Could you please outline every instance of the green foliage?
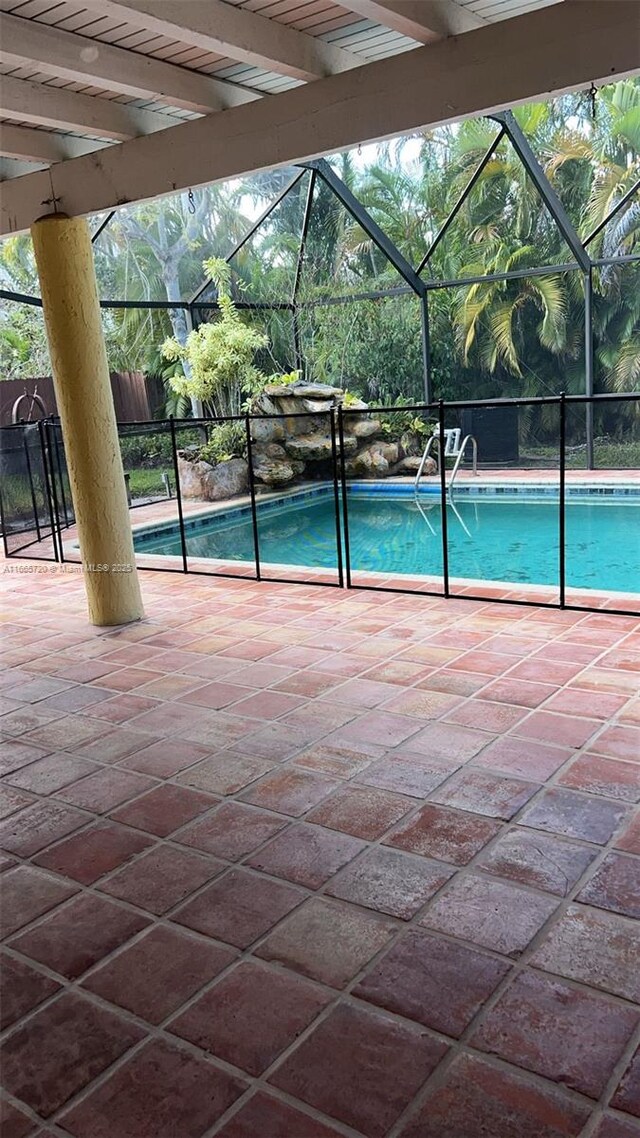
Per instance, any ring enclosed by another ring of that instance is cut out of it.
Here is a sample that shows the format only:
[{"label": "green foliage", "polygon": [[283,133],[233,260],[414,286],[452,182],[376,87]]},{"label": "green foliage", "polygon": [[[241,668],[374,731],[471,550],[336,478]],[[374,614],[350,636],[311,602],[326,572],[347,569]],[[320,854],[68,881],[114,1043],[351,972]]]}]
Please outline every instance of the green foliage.
[{"label": "green foliage", "polygon": [[[395,439],[405,434],[413,435],[424,441],[433,434],[434,425],[410,410],[395,410],[381,415],[381,427],[384,434]],[[401,399],[394,406],[401,405],[409,401]]]},{"label": "green foliage", "polygon": [[160,349],[164,358],[173,363],[180,361],[187,364],[186,373],[173,375],[169,380],[171,390],[178,395],[194,398],[206,404],[214,415],[222,417],[239,413],[242,396],[255,390],[263,376],[255,364],[256,353],[267,346],[267,337],[242,321],[230,294],[230,271],[226,262],[213,258],[203,263],[205,270],[210,276],[218,291],[219,317],[215,322],[204,324],[189,334],[184,345],[174,337],[166,340]]},{"label": "green foliage", "polygon": [[237,421],[223,424],[215,427],[210,431],[207,443],[199,449],[198,455],[199,459],[214,465],[220,462],[226,461],[234,457],[245,457],[247,450],[246,430],[243,422]]},{"label": "green foliage", "polygon": [[356,405],[361,402],[360,397],[354,394],[348,390],[345,390],[343,398],[343,406],[346,408],[352,407]]},{"label": "green foliage", "polygon": [[[133,434],[120,433],[120,446],[125,473],[138,468],[160,468],[165,469],[169,472],[173,470],[173,456],[170,432],[166,428],[158,431]],[[198,445],[202,439],[200,433],[196,428],[181,432],[179,446],[192,445]]]}]

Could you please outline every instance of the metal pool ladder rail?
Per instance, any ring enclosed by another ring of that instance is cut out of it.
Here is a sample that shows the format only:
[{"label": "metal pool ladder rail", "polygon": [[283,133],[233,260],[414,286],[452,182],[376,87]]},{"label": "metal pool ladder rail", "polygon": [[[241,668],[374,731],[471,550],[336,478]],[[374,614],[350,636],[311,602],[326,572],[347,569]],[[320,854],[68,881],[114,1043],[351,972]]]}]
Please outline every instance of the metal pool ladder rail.
[{"label": "metal pool ladder rail", "polygon": [[[460,444],[461,429],[444,429],[445,442],[444,456],[439,456],[439,461],[451,456],[456,458],[447,489],[450,494],[467,446],[471,442],[472,448],[473,474],[477,476],[477,461],[478,453],[477,442],[474,436],[466,435]],[[414,487],[416,497],[419,491],[419,484],[424,470],[424,466],[434,444],[438,443],[438,450],[440,450],[440,436],[434,434],[428,440],[417,472]]]}]

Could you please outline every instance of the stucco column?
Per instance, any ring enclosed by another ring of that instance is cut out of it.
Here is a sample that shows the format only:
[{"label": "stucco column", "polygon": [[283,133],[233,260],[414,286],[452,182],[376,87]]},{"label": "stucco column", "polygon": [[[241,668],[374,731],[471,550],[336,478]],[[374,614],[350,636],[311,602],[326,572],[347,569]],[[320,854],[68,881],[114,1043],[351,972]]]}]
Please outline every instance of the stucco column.
[{"label": "stucco column", "polygon": [[123,470],[105,346],[89,230],[86,220],[57,214],[39,219],[30,227],[38,271],[58,411],[60,418],[83,565],[90,621],[99,627],[127,623],[142,618],[143,608],[135,562]]}]

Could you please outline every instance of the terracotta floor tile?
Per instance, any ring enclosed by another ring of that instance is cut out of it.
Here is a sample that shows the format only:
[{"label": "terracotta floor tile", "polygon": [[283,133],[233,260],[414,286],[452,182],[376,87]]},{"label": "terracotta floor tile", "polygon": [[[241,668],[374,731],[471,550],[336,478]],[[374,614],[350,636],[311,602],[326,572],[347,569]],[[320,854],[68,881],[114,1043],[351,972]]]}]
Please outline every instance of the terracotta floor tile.
[{"label": "terracotta floor tile", "polygon": [[327,797],[340,784],[335,781],[289,767],[285,769],[275,771],[265,776],[260,783],[245,792],[242,796],[243,801],[270,810],[298,817]]},{"label": "terracotta floor tile", "polygon": [[157,926],[108,961],[83,982],[83,987],[112,1003],[154,1024],[159,1024],[215,977],[235,959],[235,951],[186,934],[174,927]]},{"label": "terracotta floor tile", "polygon": [[639,1138],[640,1134],[640,1124],[627,1115],[621,1115],[607,1110],[593,1133],[593,1138]]},{"label": "terracotta floor tile", "polygon": [[302,696],[308,698],[322,695],[336,687],[341,681],[339,677],[332,676],[328,674],[309,669],[305,671],[294,672],[285,679],[275,685],[273,691]]},{"label": "terracotta floor tile", "polygon": [[246,861],[256,869],[310,889],[317,889],[324,884],[366,847],[366,843],[356,838],[318,826],[300,824],[289,827]]},{"label": "terracotta floor tile", "polygon": [[426,803],[419,811],[385,839],[385,844],[414,853],[459,865],[467,864],[483,846],[500,831],[500,824],[485,817]]},{"label": "terracotta floor tile", "polygon": [[72,807],[51,801],[37,801],[0,822],[0,849],[24,857],[28,857],[41,850],[53,842],[73,832],[89,820],[86,814]]},{"label": "terracotta floor tile", "polygon": [[611,851],[605,858],[594,875],[582,889],[576,900],[631,917],[640,918],[640,860]]},{"label": "terracotta floor tile", "polygon": [[165,784],[157,787],[141,797],[116,810],[112,816],[114,820],[161,837],[165,837],[210,809],[219,801],[214,797],[172,784]]},{"label": "terracotta floor tile", "polygon": [[490,742],[490,737],[487,733],[449,723],[431,723],[411,739],[410,750],[429,759],[445,759],[451,762],[463,763],[477,755]]},{"label": "terracotta floor tile", "polygon": [[160,915],[172,908],[214,877],[223,871],[225,865],[216,859],[185,850],[176,849],[170,846],[159,846],[145,854],[130,865],[124,867],[99,886],[101,891],[153,913]]},{"label": "terracotta floor tile", "polygon": [[629,1112],[640,1119],[640,1049],[635,1055],[624,1074],[621,1081],[612,1098],[611,1105],[619,1110]]},{"label": "terracotta floor tile", "polygon": [[258,731],[244,737],[242,741],[242,747],[243,753],[282,762],[299,752],[309,742],[310,738],[316,738],[317,731],[291,725],[280,722],[273,722],[262,725]]},{"label": "terracotta floor tile", "polygon": [[381,750],[370,745],[362,745],[359,749],[319,744],[313,747],[308,748],[296,755],[293,761],[295,765],[323,774],[348,779],[366,769],[375,757],[381,754]]},{"label": "terracotta floor tile", "polygon": [[46,710],[54,710],[71,713],[82,711],[110,698],[113,694],[111,690],[85,685],[75,685],[60,692],[50,696],[42,702],[41,706]]},{"label": "terracotta floor tile", "polygon": [[557,834],[580,839],[603,845],[606,844],[625,816],[626,810],[622,804],[558,787],[544,791],[541,797],[524,812],[520,820],[523,825]]},{"label": "terracotta floor tile", "polygon": [[47,756],[45,760],[39,760],[9,775],[7,780],[12,785],[39,795],[49,795],[87,775],[99,770],[98,765],[77,755],[58,753]]},{"label": "terracotta floor tile", "polygon": [[216,682],[218,681],[200,685],[196,690],[183,697],[183,702],[215,710],[219,710],[248,696],[254,694],[251,685],[242,686],[230,683]]},{"label": "terracotta floor tile", "polygon": [[[144,1030],[74,993],[67,993],[38,1012],[6,1038],[0,1050],[5,1086],[8,1091],[46,1119],[131,1047],[144,1038]],[[43,1038],[47,1040],[46,1048],[41,1047]]]},{"label": "terracotta floor tile", "polygon": [[292,712],[303,705],[306,701],[303,697],[272,691],[264,691],[251,694],[234,705],[233,709],[235,714],[248,716],[256,719],[267,720],[277,719]]},{"label": "terracotta floor tile", "polygon": [[84,885],[90,885],[106,874],[111,872],[151,845],[151,839],[106,821],[94,823],[86,829],[62,841],[34,858],[35,863]]},{"label": "terracotta floor tile", "polygon": [[160,706],[158,700],[134,694],[126,694],[114,695],[110,692],[111,698],[84,710],[86,714],[92,718],[105,721],[114,725],[120,725]]},{"label": "terracotta floor tile", "polygon": [[628,726],[615,726],[606,728],[590,746],[590,750],[596,753],[605,755],[609,757],[640,763],[640,728]]},{"label": "terracotta floor tile", "polygon": [[538,831],[530,830],[517,826],[506,832],[479,859],[480,868],[495,875],[518,883],[535,887],[562,897],[567,895],[597,854],[594,848]]},{"label": "terracotta floor tile", "polygon": [[458,1038],[509,971],[510,965],[474,948],[430,934],[420,929],[412,928],[379,960],[354,989],[354,995],[447,1035]]},{"label": "terracotta floor tile", "polygon": [[513,734],[527,738],[573,748],[581,747],[601,728],[602,724],[599,720],[556,713],[540,710],[532,713],[513,729]]},{"label": "terracotta floor tile", "polygon": [[407,716],[396,715],[383,711],[375,711],[360,716],[352,722],[343,727],[340,732],[340,742],[349,745],[361,743],[369,743],[377,746],[390,748],[399,745],[411,736],[415,735],[420,726],[419,722]]},{"label": "terracotta floor tile", "polygon": [[218,1132],[217,1138],[256,1138],[256,1134],[263,1138],[282,1138],[286,1136],[300,1138],[339,1138],[339,1132],[287,1104],[271,1097],[260,1091],[249,1100]]},{"label": "terracotta floor tile", "polygon": [[255,1076],[262,1074],[331,1001],[331,996],[319,986],[290,972],[272,969],[248,960],[238,966],[173,1021],[168,1029],[221,1059]]},{"label": "terracotta floor tile", "polygon": [[[344,703],[357,709],[374,708],[386,701],[392,700],[398,696],[397,690],[394,686],[367,678],[362,677],[348,680],[340,685],[333,693],[331,698],[340,703]],[[390,706],[389,711],[396,710]]]},{"label": "terracotta floor tile", "polygon": [[212,1064],[158,1038],[151,1042],[119,1068],[104,1082],[63,1117],[60,1123],[76,1138],[83,1138],[90,1133],[93,1138],[174,1138],[198,1138],[209,1130],[245,1089],[244,1084]]},{"label": "terracotta floor tile", "polygon": [[[341,745],[351,746],[354,740],[349,737],[342,739],[342,728],[356,718],[358,713],[356,709],[344,705],[332,704],[330,699],[324,700],[319,699],[314,701],[309,701],[289,714],[280,722],[284,725],[305,729],[308,733],[308,742],[316,741],[318,738],[326,736],[327,732],[333,730],[338,738],[330,740]],[[358,739],[358,744],[363,741]]]},{"label": "terracotta floor tile", "polygon": [[56,797],[73,806],[78,806],[85,810],[91,810],[96,814],[104,814],[118,806],[157,785],[156,781],[144,775],[135,774],[117,767],[101,767],[96,773],[58,791]]},{"label": "terracotta floor tile", "polygon": [[190,732],[194,733],[201,724],[208,721],[208,713],[206,709],[185,703],[167,702],[158,702],[154,707],[135,717],[130,724],[138,733],[147,735],[146,740],[141,738],[137,750],[154,741],[173,735],[183,736],[191,741],[201,742],[201,739],[192,738]]},{"label": "terracotta floor tile", "polygon": [[465,672],[477,673],[491,677],[500,676],[514,665],[514,659],[509,655],[486,650],[475,649],[462,654],[448,665],[453,672],[459,670]]},{"label": "terracotta floor tile", "polygon": [[367,840],[374,840],[383,836],[389,828],[397,822],[416,805],[410,798],[372,787],[343,786],[339,788],[336,792],[308,814],[307,819],[320,825]]},{"label": "terracotta floor tile", "polygon": [[188,693],[192,693],[203,686],[204,681],[198,677],[172,673],[169,672],[137,688],[136,692],[143,697],[162,700],[179,700]]},{"label": "terracotta floor tile", "polygon": [[211,753],[207,747],[174,737],[170,739],[162,739],[124,758],[119,764],[131,770],[159,778],[168,778],[206,758]]},{"label": "terracotta floor tile", "polygon": [[[127,692],[138,689],[143,685],[162,678],[162,673],[155,671],[151,668],[133,666],[122,668],[112,668],[108,674],[101,677],[97,676],[94,678],[100,678],[103,687],[118,691]],[[100,668],[108,666],[100,664]]]},{"label": "terracotta floor tile", "polygon": [[527,712],[521,708],[507,704],[472,698],[472,699],[456,707],[447,714],[445,718],[446,722],[483,730],[494,734],[507,731],[523,719]]},{"label": "terracotta floor tile", "polygon": [[533,965],[640,1003],[640,970],[636,967],[640,953],[640,930],[637,923],[623,917],[581,905],[572,905],[558,923],[554,925],[531,959]]},{"label": "terracotta floor tile", "polygon": [[230,802],[223,804],[204,818],[197,820],[185,828],[175,840],[181,843],[235,862],[250,853],[274,836],[289,823],[286,819],[240,803]]},{"label": "terracotta floor tile", "polygon": [[2,904],[0,908],[0,935],[4,938],[33,920],[54,908],[77,892],[77,887],[69,882],[63,882],[28,865],[19,865],[2,875]]},{"label": "terracotta floor tile", "polygon": [[571,681],[583,668],[583,664],[557,662],[546,659],[542,656],[536,656],[517,664],[510,673],[509,678],[535,682],[556,684],[561,686]]},{"label": "terracotta floor tile", "polygon": [[454,708],[461,702],[461,697],[437,691],[429,691],[424,687],[420,689],[415,688],[401,692],[385,703],[384,710],[414,717],[421,720],[430,720],[437,719]]},{"label": "terracotta floor tile", "polygon": [[0,819],[4,819],[32,804],[34,800],[31,795],[23,793],[22,791],[9,785],[5,782],[0,784]]},{"label": "terracotta floor tile", "polygon": [[216,795],[232,795],[259,779],[273,769],[273,762],[266,759],[229,752],[221,752],[214,757],[204,760],[178,776],[178,781],[184,785]]},{"label": "terracotta floor tile", "polygon": [[539,788],[536,783],[522,781],[499,776],[492,773],[474,769],[464,769],[454,773],[446,783],[438,788],[431,796],[432,800],[439,803],[475,813],[508,821],[518,812]]},{"label": "terracotta floor tile", "polygon": [[145,747],[151,740],[145,734],[122,727],[116,727],[100,738],[75,748],[76,751],[85,757],[102,763],[113,764]]},{"label": "terracotta floor tile", "polygon": [[115,662],[105,663],[98,660],[83,660],[77,663],[70,664],[57,672],[58,679],[84,683],[89,683],[100,678],[117,672],[119,668]]},{"label": "terracotta floor tile", "polygon": [[499,738],[487,746],[483,752],[474,759],[474,765],[491,769],[541,782],[551,777],[572,756],[572,751],[567,748],[551,746],[509,735]]},{"label": "terracotta floor tile", "polygon": [[44,920],[36,927],[20,934],[11,941],[11,946],[30,958],[71,979],[75,979],[113,950],[145,927],[147,919],[97,896],[82,894]]},{"label": "terracotta floor tile", "polygon": [[578,1138],[589,1115],[588,1107],[556,1089],[552,1084],[534,1083],[515,1071],[500,1069],[463,1054],[455,1059],[443,1081],[430,1090],[417,1112],[400,1132],[401,1138],[481,1138],[491,1135],[501,1138]]},{"label": "terracotta floor tile", "polygon": [[545,711],[562,712],[570,715],[585,716],[601,720],[605,720],[619,712],[626,702],[625,697],[604,693],[596,694],[569,686],[557,692],[545,705]]},{"label": "terracotta floor tile", "polygon": [[580,756],[563,772],[558,780],[559,784],[591,793],[598,794],[628,802],[640,802],[640,764],[626,762],[590,754],[585,754]]},{"label": "terracotta floor tile", "polygon": [[375,665],[364,674],[363,678],[389,684],[393,684],[403,687],[426,678],[431,672],[432,668],[405,660],[388,660]]},{"label": "terracotta floor tile", "polygon": [[55,993],[60,990],[60,984],[51,978],[20,961],[3,954],[0,963],[0,1028],[3,1030],[13,1024]]},{"label": "terracotta floor tile", "polygon": [[353,908],[340,907],[320,898],[312,898],[269,936],[256,951],[257,956],[270,961],[277,961],[305,975],[337,988],[344,988],[349,982],[388,941],[396,928],[390,922]]},{"label": "terracotta floor tile", "polygon": [[456,877],[433,902],[420,920],[420,924],[437,931],[456,936],[509,956],[518,957],[557,907],[558,900],[549,896],[536,895],[508,882],[478,874],[470,874],[466,877]]},{"label": "terracotta floor tile", "polygon": [[240,948],[246,948],[270,929],[304,900],[305,895],[302,891],[287,884],[272,881],[264,877],[236,870],[232,870],[179,909],[173,916],[173,920],[194,930]]},{"label": "terracotta floor tile", "polygon": [[537,707],[557,690],[557,686],[549,683],[533,683],[523,679],[512,678],[512,674],[506,677],[494,681],[485,687],[477,698],[531,708]]},{"label": "terracotta floor tile", "polygon": [[425,688],[432,691],[440,691],[461,696],[471,696],[485,686],[488,678],[477,673],[464,673],[451,670],[447,668],[442,668],[430,674],[427,678],[417,684],[418,688]]},{"label": "terracotta floor tile", "polygon": [[5,738],[0,744],[0,774],[9,774],[29,765],[43,757],[49,752],[52,748],[39,747],[13,739]]},{"label": "terracotta floor tile", "polygon": [[602,995],[581,989],[526,969],[511,985],[484,1019],[480,1028],[471,1038],[470,1045],[497,1055],[503,1059],[595,1099],[602,1094],[640,1019],[640,1013]]},{"label": "terracotta floor tile", "polygon": [[449,777],[458,765],[455,761],[447,762],[437,759],[430,761],[419,755],[413,756],[397,752],[383,759],[371,763],[367,769],[360,776],[360,781],[368,785],[416,798],[424,798]]},{"label": "terracotta floor tile", "polygon": [[[270,1080],[277,1086],[330,1116],[355,1128],[369,1138],[383,1138],[445,1054],[446,1046],[412,1025],[403,1024],[371,1010],[343,1005],[335,1009],[287,1059]],[[354,1087],[358,1088],[358,1095],[353,1094]]]},{"label": "terracotta floor tile", "polygon": [[372,909],[407,921],[440,889],[454,871],[440,862],[412,857],[394,850],[377,847],[370,850],[347,867],[326,889],[327,894],[366,908]]},{"label": "terracotta floor tile", "polygon": [[636,812],[635,815],[632,815],[620,834],[616,838],[614,842],[615,847],[633,853],[640,854],[640,812]]},{"label": "terracotta floor tile", "polygon": [[[28,1116],[6,1100],[0,1098],[0,1132],[4,1138],[27,1138],[34,1134],[33,1127],[34,1123],[32,1117]],[[36,1138],[48,1138],[45,1131],[38,1131]]]}]

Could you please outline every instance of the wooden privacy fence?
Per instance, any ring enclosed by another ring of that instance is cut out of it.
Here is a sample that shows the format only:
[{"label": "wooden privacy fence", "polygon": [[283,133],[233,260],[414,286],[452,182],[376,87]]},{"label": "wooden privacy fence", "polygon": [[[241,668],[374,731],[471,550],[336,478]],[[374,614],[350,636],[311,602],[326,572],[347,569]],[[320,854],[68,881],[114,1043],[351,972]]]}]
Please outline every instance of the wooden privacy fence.
[{"label": "wooden privacy fence", "polygon": [[[155,418],[160,412],[165,396],[163,384],[157,377],[147,376],[141,371],[129,372],[111,372],[111,383],[117,421],[124,422],[145,421]],[[0,426],[9,426],[15,401],[27,392],[18,410],[18,418],[32,421],[44,415],[57,415],[57,410],[52,378],[48,376],[0,382]],[[36,392],[44,407],[44,411],[33,397]]]}]

